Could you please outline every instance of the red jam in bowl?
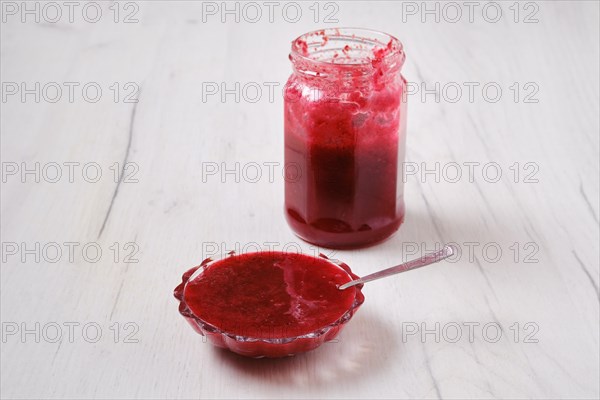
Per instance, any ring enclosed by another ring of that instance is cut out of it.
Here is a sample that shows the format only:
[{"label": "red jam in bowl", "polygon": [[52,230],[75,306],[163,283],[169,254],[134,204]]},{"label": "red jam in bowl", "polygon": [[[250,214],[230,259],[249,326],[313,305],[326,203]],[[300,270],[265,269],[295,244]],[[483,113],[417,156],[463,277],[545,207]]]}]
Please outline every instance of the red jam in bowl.
[{"label": "red jam in bowl", "polygon": [[196,331],[208,337],[213,344],[249,357],[281,357],[311,350],[326,341],[334,338],[364,300],[360,285],[340,291],[337,286],[357,278],[345,264],[334,262],[323,256],[315,257],[300,254],[270,251],[236,255],[232,253],[218,260],[207,259],[201,265],[190,270],[183,275],[182,283],[175,289],[175,296],[180,302],[180,311]]}]

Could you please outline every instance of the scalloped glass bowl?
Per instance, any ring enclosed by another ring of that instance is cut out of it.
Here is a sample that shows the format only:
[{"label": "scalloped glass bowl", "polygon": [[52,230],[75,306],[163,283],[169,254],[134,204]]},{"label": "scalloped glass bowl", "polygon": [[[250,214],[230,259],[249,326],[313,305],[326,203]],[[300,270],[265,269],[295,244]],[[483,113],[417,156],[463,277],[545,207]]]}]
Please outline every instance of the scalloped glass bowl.
[{"label": "scalloped glass bowl", "polygon": [[[364,301],[364,296],[362,292],[362,285],[357,285],[354,300],[349,309],[336,321],[306,334],[292,337],[268,338],[241,336],[221,330],[218,326],[211,325],[194,314],[185,302],[185,293],[187,284],[197,278],[216,262],[228,256],[235,255],[233,251],[226,255],[216,258],[207,258],[199,265],[185,272],[182,277],[182,282],[174,289],[174,296],[180,302],[179,311],[196,332],[206,337],[210,343],[218,347],[227,349],[233,352],[244,356],[258,358],[266,357],[273,358],[289,356],[315,349],[325,342],[335,338],[358,309]],[[346,264],[328,258],[321,254],[319,258],[326,260],[349,275],[350,280],[359,279]]]}]

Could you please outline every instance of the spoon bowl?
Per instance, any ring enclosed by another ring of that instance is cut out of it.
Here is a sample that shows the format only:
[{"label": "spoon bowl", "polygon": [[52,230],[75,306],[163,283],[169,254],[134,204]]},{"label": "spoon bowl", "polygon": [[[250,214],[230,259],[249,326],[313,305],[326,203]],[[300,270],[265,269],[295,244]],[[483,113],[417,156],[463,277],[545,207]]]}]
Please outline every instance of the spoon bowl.
[{"label": "spoon bowl", "polygon": [[[456,250],[450,246],[444,246],[440,251],[360,278],[344,263],[330,259],[321,254],[317,257],[269,251],[241,254],[231,252],[216,258],[207,258],[202,263],[183,274],[182,281],[174,290],[174,295],[179,302],[179,311],[196,332],[204,336],[214,345],[248,357],[261,358],[272,358],[288,356],[312,350],[335,338],[364,302],[362,291],[364,283],[422,267],[440,261],[453,255]],[[223,312],[216,314],[200,307],[201,302]],[[235,270],[244,275],[242,280],[235,276]],[[323,314],[328,314],[328,319],[319,319]]]},{"label": "spoon bowl", "polygon": [[[294,355],[312,350],[326,342],[335,339],[340,332],[364,302],[364,297],[361,284],[355,286],[354,298],[350,305],[341,316],[334,321],[325,325],[301,334],[289,334],[284,328],[275,335],[267,328],[261,336],[254,333],[249,334],[236,329],[225,329],[219,324],[209,322],[206,318],[195,313],[190,306],[189,289],[195,280],[199,279],[212,268],[219,267],[219,263],[237,256],[234,251],[218,257],[205,259],[200,265],[192,268],[183,274],[181,283],[174,289],[174,296],[179,302],[179,311],[196,332],[207,338],[209,342],[217,347],[223,348],[244,356],[255,358],[276,358]],[[333,268],[337,269],[347,282],[358,278],[345,263],[330,259],[321,254],[316,259],[327,263]],[[269,255],[269,251],[254,253]]]}]

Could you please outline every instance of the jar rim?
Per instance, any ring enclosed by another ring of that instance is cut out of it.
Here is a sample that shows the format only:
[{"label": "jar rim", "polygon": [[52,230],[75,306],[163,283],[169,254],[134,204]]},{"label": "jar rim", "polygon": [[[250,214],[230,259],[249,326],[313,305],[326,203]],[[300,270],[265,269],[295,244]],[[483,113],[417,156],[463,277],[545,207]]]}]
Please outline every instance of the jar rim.
[{"label": "jar rim", "polygon": [[[344,27],[329,28],[311,31],[303,34],[292,41],[291,46],[290,60],[293,62],[298,61],[325,68],[335,66],[335,68],[358,68],[371,65],[375,62],[386,62],[398,56],[400,67],[404,61],[404,55],[403,44],[393,35],[380,31],[366,28]],[[340,41],[355,42],[355,47],[346,46],[340,49],[335,47],[329,49],[325,48],[333,41]],[[331,56],[318,59],[318,52],[332,52]],[[364,54],[360,57],[355,57],[349,52]]]}]

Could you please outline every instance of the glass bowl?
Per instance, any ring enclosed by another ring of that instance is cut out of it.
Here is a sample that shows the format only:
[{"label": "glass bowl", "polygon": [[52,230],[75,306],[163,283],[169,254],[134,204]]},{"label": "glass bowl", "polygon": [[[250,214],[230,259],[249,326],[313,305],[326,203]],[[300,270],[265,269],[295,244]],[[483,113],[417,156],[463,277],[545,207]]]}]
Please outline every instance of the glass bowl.
[{"label": "glass bowl", "polygon": [[[267,338],[243,336],[225,331],[203,320],[193,313],[185,300],[185,293],[187,284],[197,278],[211,267],[214,263],[227,257],[235,255],[235,252],[230,252],[222,256],[206,259],[199,265],[192,268],[183,274],[181,283],[174,289],[174,296],[179,302],[179,311],[196,332],[206,337],[210,343],[218,347],[227,349],[233,352],[247,357],[260,358],[264,357],[271,358],[290,356],[315,349],[325,342],[334,339],[340,332],[364,301],[364,296],[362,292],[362,285],[356,285],[355,298],[348,310],[334,322],[299,336]],[[349,275],[350,280],[359,279],[345,263],[330,259],[321,253],[318,258],[326,260]]]}]

